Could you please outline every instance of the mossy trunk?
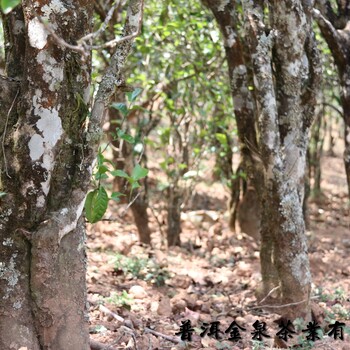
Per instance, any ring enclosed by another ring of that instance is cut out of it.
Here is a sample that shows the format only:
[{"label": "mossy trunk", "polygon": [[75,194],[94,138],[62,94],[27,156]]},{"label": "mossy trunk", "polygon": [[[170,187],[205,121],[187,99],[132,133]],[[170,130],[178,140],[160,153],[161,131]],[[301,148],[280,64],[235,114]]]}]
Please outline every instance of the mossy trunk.
[{"label": "mossy trunk", "polygon": [[0,155],[0,191],[6,193],[0,199],[0,346],[1,350],[20,349],[39,350],[43,349],[90,350],[87,323],[85,272],[86,268],[85,243],[85,227],[82,212],[91,174],[91,163],[83,163],[86,157],[82,131],[87,112],[90,87],[90,59],[59,46],[42,25],[35,14],[39,14],[54,27],[56,34],[71,44],[91,31],[92,21],[92,8],[89,2],[82,0],[69,4],[47,1],[41,4],[25,1],[12,12],[3,17],[5,32],[6,77],[0,77],[0,130],[4,138],[3,151]]},{"label": "mossy trunk", "polygon": [[212,11],[220,27],[224,40],[238,133],[241,144],[242,161],[249,180],[254,186],[261,205],[261,267],[264,297],[274,288],[279,290],[279,303],[296,303],[296,307],[277,311],[288,312],[290,317],[304,316],[309,302],[311,281],[307,251],[303,210],[306,154],[308,143],[308,132],[314,118],[317,86],[320,80],[320,68],[318,54],[312,30],[312,8],[308,2],[296,0],[284,1],[260,1],[224,2],[217,0],[202,0]]}]

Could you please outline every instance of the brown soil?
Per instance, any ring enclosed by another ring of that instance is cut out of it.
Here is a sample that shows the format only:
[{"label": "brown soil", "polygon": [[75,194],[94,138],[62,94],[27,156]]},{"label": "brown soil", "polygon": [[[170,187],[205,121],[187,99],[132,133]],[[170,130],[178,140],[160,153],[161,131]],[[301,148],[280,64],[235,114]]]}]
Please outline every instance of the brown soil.
[{"label": "brown soil", "polygon": [[[183,243],[182,248],[165,249],[164,244],[166,216],[160,200],[156,206],[153,202],[150,213],[152,233],[152,248],[142,246],[138,243],[136,229],[129,211],[123,216],[124,207],[113,205],[105,217],[112,221],[103,221],[89,227],[88,240],[88,299],[90,303],[90,331],[92,340],[112,346],[105,349],[137,349],[142,350],[191,349],[271,349],[291,346],[305,341],[307,333],[298,331],[286,344],[274,335],[281,328],[274,322],[280,318],[275,309],[258,305],[255,294],[260,284],[259,247],[253,239],[244,234],[234,234],[230,232],[227,223],[226,204],[228,193],[223,186],[205,181],[210,176],[206,176],[195,188],[192,204],[183,215],[181,239]],[[349,301],[350,279],[350,218],[344,170],[340,155],[335,158],[323,158],[322,198],[310,201],[310,227],[308,232],[310,257],[313,280],[312,300],[314,317],[323,329],[325,335],[314,343],[313,349],[350,349],[350,305]],[[220,340],[208,336],[200,337],[202,323],[220,321],[220,331],[225,331],[234,319],[247,330],[241,332],[242,339],[237,342],[227,341],[228,334],[220,333]],[[138,278],[113,267],[117,252],[135,260],[129,260],[129,270],[137,271],[137,267],[131,265],[138,258],[154,262],[155,266],[149,275]],[[268,338],[264,338],[264,346],[260,347],[252,342],[253,323],[257,320],[266,323]],[[344,340],[335,340],[329,336],[327,325],[336,321],[345,322]],[[174,334],[180,330],[181,321],[190,320],[194,330],[191,342],[181,342],[180,337]],[[118,297],[124,291],[128,292],[130,299]],[[155,282],[161,280],[165,276],[165,285],[157,286]],[[302,329],[306,328],[306,323],[301,319],[299,323]],[[128,308],[121,306],[122,302],[130,304]],[[308,349],[305,344],[298,349]],[[117,315],[109,314],[108,309]]]}]

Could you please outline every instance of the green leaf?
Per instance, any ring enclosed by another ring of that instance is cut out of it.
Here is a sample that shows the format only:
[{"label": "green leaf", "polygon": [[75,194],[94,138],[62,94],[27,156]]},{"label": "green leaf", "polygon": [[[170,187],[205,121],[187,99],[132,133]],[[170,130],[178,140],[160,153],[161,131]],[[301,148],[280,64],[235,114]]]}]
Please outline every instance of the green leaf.
[{"label": "green leaf", "polygon": [[125,196],[125,194],[118,192],[113,192],[110,199],[114,200],[114,201],[118,202],[120,201],[120,197]]},{"label": "green leaf", "polygon": [[112,102],[111,107],[116,109],[121,112],[123,116],[127,116],[129,112],[128,108],[127,107],[124,103],[113,103]]},{"label": "green leaf", "polygon": [[114,176],[121,177],[129,179],[130,178],[128,174],[122,170],[118,169],[117,170],[111,171],[111,174]]},{"label": "green leaf", "polygon": [[95,223],[101,219],[105,213],[107,209],[109,199],[106,191],[104,187],[102,186],[95,190],[88,193],[85,204],[85,211],[86,217],[90,223]]},{"label": "green leaf", "polygon": [[98,167],[98,173],[103,174],[107,172],[108,170],[109,172],[109,168],[105,165],[102,165]]},{"label": "green leaf", "polygon": [[148,172],[149,172],[148,169],[143,168],[138,164],[137,163],[132,172],[131,177],[134,181],[137,181],[147,176]]},{"label": "green leaf", "polygon": [[100,174],[102,173],[96,173],[95,175],[95,179],[97,180],[108,179],[108,175],[104,173]]},{"label": "green leaf", "polygon": [[6,192],[1,192],[0,190],[0,198],[6,195]]},{"label": "green leaf", "polygon": [[1,0],[1,8],[3,13],[6,14],[10,13],[15,7],[21,3],[21,1],[19,0]]},{"label": "green leaf", "polygon": [[105,159],[102,153],[100,148],[99,148],[97,156],[97,164],[99,168],[103,163],[104,163]]},{"label": "green leaf", "polygon": [[141,187],[139,183],[136,181],[132,183],[131,190],[133,190]]},{"label": "green leaf", "polygon": [[119,129],[117,132],[118,137],[130,143],[130,144],[134,144],[135,142],[135,138],[130,135],[125,133],[123,130]]},{"label": "green leaf", "polygon": [[227,138],[225,134],[220,133],[216,133],[215,135],[216,139],[220,142],[221,145],[227,145]]},{"label": "green leaf", "polygon": [[136,88],[134,91],[126,93],[127,97],[130,102],[134,102],[139,95],[141,94],[142,90],[141,88]]}]

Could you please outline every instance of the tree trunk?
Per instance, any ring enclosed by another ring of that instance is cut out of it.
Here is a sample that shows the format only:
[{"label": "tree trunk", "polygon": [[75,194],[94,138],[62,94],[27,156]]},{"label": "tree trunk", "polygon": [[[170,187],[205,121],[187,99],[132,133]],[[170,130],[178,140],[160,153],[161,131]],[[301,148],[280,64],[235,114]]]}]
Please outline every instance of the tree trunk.
[{"label": "tree trunk", "polygon": [[[144,192],[140,194],[133,190],[134,196],[138,196],[132,204],[130,208],[132,212],[138,232],[139,238],[141,243],[147,244],[151,244],[151,231],[149,225],[149,217],[147,211],[148,206],[147,193],[147,178],[140,180]],[[116,165],[116,169],[120,169],[125,171],[130,175],[135,165],[135,158],[133,154],[133,147],[125,141],[121,142],[118,140],[113,142],[114,147],[113,154],[114,161]],[[110,108],[109,111],[109,115],[110,125],[109,130],[111,134],[115,132],[116,127],[119,126],[123,118],[116,109]],[[116,187],[118,192],[125,193],[128,189],[128,184],[125,178],[119,177],[115,177],[114,183],[114,187]],[[115,96],[119,99],[125,97],[119,94]],[[127,196],[122,199],[126,204],[128,197]]]},{"label": "tree trunk", "polygon": [[[343,109],[344,131],[344,138],[345,148],[343,156],[347,180],[348,190],[350,199],[350,11],[349,13],[347,2],[337,2],[337,8],[335,12],[330,3],[319,0],[316,0],[316,5],[318,9],[313,11],[314,16],[316,19],[322,34],[331,50],[334,61],[337,66],[340,83],[341,101]],[[334,15],[338,12],[337,16]]]},{"label": "tree trunk", "polygon": [[[89,336],[86,325],[86,298],[85,275],[86,261],[84,247],[85,234],[84,223],[81,217],[90,173],[80,169],[83,149],[81,138],[81,126],[86,116],[86,105],[89,99],[90,60],[83,62],[81,56],[57,46],[34,13],[38,13],[54,27],[57,34],[69,42],[85,35],[91,30],[92,11],[85,1],[77,1],[68,7],[63,4],[59,8],[49,2],[41,7],[24,0],[23,4],[4,18],[6,48],[6,78],[1,80],[11,91],[1,90],[1,104],[5,103],[1,111],[1,130],[3,134],[4,150],[1,155],[1,190],[7,194],[1,198],[0,236],[2,261],[1,265],[0,338],[0,348],[6,350],[15,348],[42,349],[89,349]],[[15,86],[8,78],[18,80]],[[84,191],[80,186],[79,181],[85,185]]]},{"label": "tree trunk", "polygon": [[181,203],[182,203],[180,191],[178,187],[177,183],[169,185],[168,192],[167,196],[168,202],[167,208],[169,213],[167,214],[168,218],[167,238],[168,246],[180,246],[181,244],[180,238],[181,228]]},{"label": "tree trunk", "polygon": [[[349,198],[350,200],[350,62],[348,64],[345,71],[341,78],[342,93],[341,97],[343,109],[344,131],[344,135],[345,147],[343,156],[348,188]],[[347,32],[347,36],[348,60],[350,60],[350,28]],[[350,26],[350,20],[348,25]]]},{"label": "tree trunk", "polygon": [[[234,105],[244,167],[257,192],[261,205],[261,266],[264,297],[274,288],[279,289],[280,301],[284,303],[297,303],[291,308],[278,310],[289,313],[289,317],[304,316],[309,302],[311,281],[308,258],[303,213],[305,161],[308,139],[308,132],[313,119],[316,100],[315,92],[320,76],[318,57],[311,26],[311,8],[306,1],[291,0],[283,2],[277,1],[261,1],[223,2],[216,0],[205,0],[218,22],[224,38]],[[264,6],[268,6],[269,17],[264,16],[265,10]]]},{"label": "tree trunk", "polygon": [[[101,81],[87,126],[86,121],[90,96],[91,54],[83,55],[66,47],[76,45],[76,40],[90,33],[92,28],[92,3],[84,0],[78,0],[70,3],[53,1],[36,2],[25,1],[4,18],[6,57],[6,77],[0,77],[0,133],[2,137],[2,148],[0,154],[0,256],[0,350],[20,349],[43,350],[90,350],[87,323],[85,274],[86,262],[84,245],[85,237],[85,227],[82,215],[87,190],[91,180],[92,166],[95,158],[105,111],[115,88],[124,85],[122,70],[131,47],[132,39],[123,41],[111,59],[111,65]],[[142,12],[139,0],[131,0],[124,31],[125,37],[136,32]],[[49,25],[56,35],[68,44],[59,45],[39,19],[38,15]]]}]

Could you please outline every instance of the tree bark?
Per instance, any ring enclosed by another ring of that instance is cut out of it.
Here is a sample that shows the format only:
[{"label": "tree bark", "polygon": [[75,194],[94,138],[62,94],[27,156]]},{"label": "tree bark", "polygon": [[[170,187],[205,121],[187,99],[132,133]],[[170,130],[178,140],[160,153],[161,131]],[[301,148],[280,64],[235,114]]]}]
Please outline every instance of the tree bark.
[{"label": "tree bark", "polygon": [[[86,121],[90,96],[90,86],[91,64],[89,55],[84,56],[58,44],[37,16],[47,22],[58,36],[70,45],[76,45],[76,40],[90,33],[92,28],[92,3],[85,0],[66,3],[54,1],[31,2],[26,0],[5,18],[6,76],[0,78],[0,127],[2,147],[0,154],[0,192],[6,192],[0,198],[0,349],[5,350],[27,348],[33,350],[51,349],[80,350],[90,350],[87,323],[85,274],[86,262],[84,245],[85,237],[85,227],[82,213],[100,137],[104,114],[115,88],[125,84],[122,73],[126,58],[130,51],[132,39],[123,41],[111,59],[111,66],[103,77],[86,131]],[[142,13],[142,1],[130,0],[124,34],[126,36],[136,32]]]},{"label": "tree bark", "polygon": [[86,116],[86,105],[89,99],[90,73],[90,61],[83,62],[77,54],[57,46],[37,17],[37,14],[48,20],[62,38],[69,43],[91,31],[92,8],[84,1],[77,1],[70,7],[63,6],[55,7],[50,1],[38,7],[25,0],[22,5],[5,17],[6,39],[9,48],[6,53],[6,73],[8,78],[20,81],[16,86],[16,93],[1,92],[1,101],[7,102],[1,113],[1,127],[3,134],[3,151],[1,155],[1,190],[7,193],[2,199],[0,233],[2,256],[1,276],[0,327],[1,331],[0,344],[1,349],[28,347],[28,349],[89,349],[89,337],[86,325],[85,253],[84,249],[85,229],[81,218],[89,176],[86,171],[82,181],[85,185],[85,190],[78,185],[80,179],[79,159],[83,158],[83,145],[81,139],[81,126]]},{"label": "tree bark", "polygon": [[[285,303],[299,303],[296,307],[279,310],[288,313],[290,317],[304,316],[309,301],[311,281],[308,258],[303,213],[305,162],[308,139],[308,132],[314,116],[315,94],[320,75],[319,63],[311,26],[311,9],[307,1],[267,1],[270,17],[264,16],[264,1],[242,1],[241,5],[236,1],[223,2],[215,0],[205,0],[218,22],[224,38],[236,118],[244,166],[257,192],[262,209],[261,218],[261,266],[264,297],[274,288],[279,287],[280,302]],[[237,6],[242,6],[241,16],[237,10]]]}]

